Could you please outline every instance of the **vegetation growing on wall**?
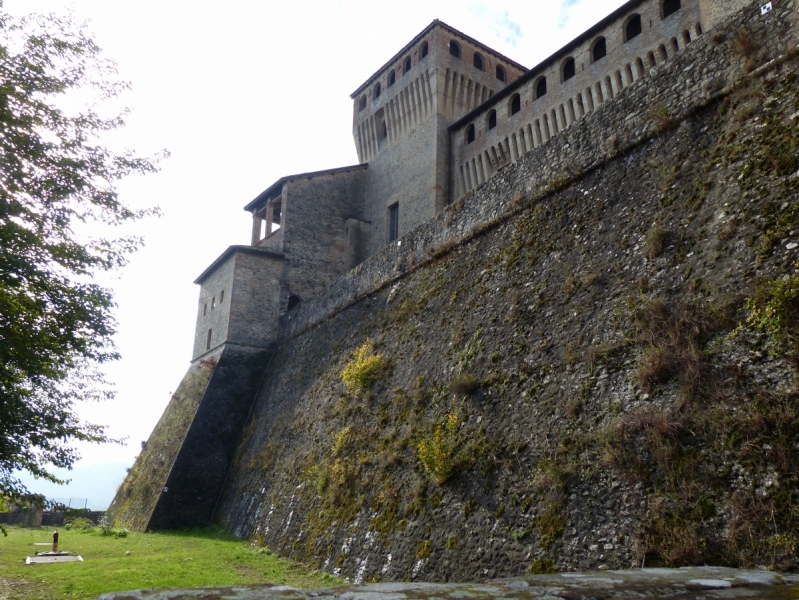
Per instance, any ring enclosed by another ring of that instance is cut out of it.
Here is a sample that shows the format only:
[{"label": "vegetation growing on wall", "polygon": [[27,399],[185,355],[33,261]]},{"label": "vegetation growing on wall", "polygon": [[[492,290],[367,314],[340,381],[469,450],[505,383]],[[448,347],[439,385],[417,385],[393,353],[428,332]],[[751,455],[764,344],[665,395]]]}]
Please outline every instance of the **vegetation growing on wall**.
[{"label": "vegetation growing on wall", "polygon": [[[226,502],[229,521],[259,542],[328,570],[367,579],[487,577],[578,568],[713,564],[798,570],[799,394],[792,356],[796,330],[799,164],[795,163],[799,99],[792,73],[784,72],[764,81],[755,79],[724,100],[685,120],[676,120],[657,138],[534,203],[518,202],[518,215],[443,253],[393,287],[360,302],[292,342],[278,360],[241,460],[244,465],[275,440],[270,467],[247,474],[240,470]],[[363,395],[341,384],[340,373],[368,339],[390,364]]]}]

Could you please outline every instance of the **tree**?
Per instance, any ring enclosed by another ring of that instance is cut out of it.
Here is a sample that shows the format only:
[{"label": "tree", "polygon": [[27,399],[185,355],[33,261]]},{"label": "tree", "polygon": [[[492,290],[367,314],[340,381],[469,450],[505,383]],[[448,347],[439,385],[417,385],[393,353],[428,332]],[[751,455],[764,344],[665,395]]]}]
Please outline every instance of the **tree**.
[{"label": "tree", "polygon": [[[157,209],[134,210],[120,200],[115,185],[124,176],[154,172],[161,157],[141,158],[130,152],[115,153],[101,143],[102,134],[123,126],[127,111],[109,118],[101,115],[96,105],[74,110],[67,108],[88,93],[94,103],[118,96],[129,84],[118,80],[114,63],[106,59],[83,25],[76,25],[70,17],[33,15],[18,19],[0,12],[0,495],[13,501],[24,500],[28,492],[13,473],[19,469],[48,480],[59,482],[48,470],[50,466],[70,468],[79,457],[71,444],[76,441],[110,442],[103,426],[83,422],[75,415],[76,402],[109,398],[113,393],[98,371],[101,364],[118,358],[112,340],[115,328],[112,291],[92,282],[94,274],[123,266],[129,253],[141,246],[137,237],[107,237],[112,227],[157,214]],[[101,237],[86,233],[101,228]]]}]

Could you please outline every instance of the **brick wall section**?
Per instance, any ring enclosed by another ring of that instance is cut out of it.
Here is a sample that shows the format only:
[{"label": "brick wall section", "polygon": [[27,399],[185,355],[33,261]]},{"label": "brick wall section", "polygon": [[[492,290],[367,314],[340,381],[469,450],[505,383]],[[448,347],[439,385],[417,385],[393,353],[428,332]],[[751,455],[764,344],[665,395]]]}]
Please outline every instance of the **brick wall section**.
[{"label": "brick wall section", "polygon": [[[286,267],[281,280],[283,293],[281,308],[285,310],[290,294],[305,300],[322,291],[340,276],[354,267],[359,259],[350,246],[348,219],[364,219],[364,198],[366,171],[365,166],[291,180],[284,185],[285,209],[283,220],[283,252],[286,258]],[[274,312],[272,320],[280,313]]]},{"label": "brick wall section", "polygon": [[209,524],[227,476],[228,469],[236,453],[255,394],[262,379],[269,352],[255,352],[228,346],[222,353],[205,390],[193,419],[150,516],[146,528],[151,530],[203,526]]},{"label": "brick wall section", "polygon": [[508,214],[515,199],[529,198],[547,192],[554,183],[563,182],[600,166],[613,154],[640,143],[657,134],[658,122],[652,116],[653,109],[664,106],[675,119],[691,114],[693,109],[723,95],[729,90],[713,91],[744,76],[741,58],[732,50],[731,41],[740,27],[745,25],[762,44],[770,59],[797,47],[797,0],[775,0],[773,12],[761,17],[758,3],[753,3],[724,23],[726,42],[713,45],[707,36],[701,37],[660,68],[653,71],[639,84],[628,87],[611,101],[604,102],[589,119],[583,119],[547,144],[538,147],[519,159],[513,168],[504,169],[477,189],[468,194],[451,209],[441,213],[373,256],[338,280],[321,294],[294,311],[281,322],[279,337],[293,336],[306,330],[360,298],[403,277],[413,263],[418,263]]},{"label": "brick wall section", "polygon": [[[469,118],[462,120],[451,133],[452,163],[451,193],[453,198],[458,198],[494,175],[497,171],[565,130],[583,118],[592,118],[597,108],[646,76],[649,70],[667,68],[664,64],[699,36],[701,31],[698,1],[683,1],[681,10],[665,18],[661,17],[662,0],[650,0],[636,4],[617,16],[612,23],[592,33],[573,47],[565,49],[535,69],[526,78],[526,83],[513,90],[513,94],[498,96],[496,102],[487,104]],[[625,33],[627,24],[637,15],[641,18],[642,33],[628,40]],[[592,47],[601,38],[605,39],[607,55],[603,58],[593,61]],[[574,59],[576,74],[564,81],[563,67],[568,59]],[[537,98],[536,89],[542,78],[546,79],[546,94]],[[511,105],[515,94],[519,94],[520,110],[513,115]],[[489,116],[492,111],[496,113],[496,126],[489,129]],[[467,136],[473,127],[475,139],[470,143]],[[642,85],[649,85],[647,77]]]},{"label": "brick wall section", "polygon": [[[268,346],[275,338],[277,328],[276,317],[279,313],[280,301],[280,282],[285,267],[282,256],[254,249],[231,247],[219,265],[213,266],[207,275],[201,277],[201,290],[192,360],[200,360],[226,342],[251,347],[262,348]],[[211,333],[210,348],[207,340],[209,329]]]}]

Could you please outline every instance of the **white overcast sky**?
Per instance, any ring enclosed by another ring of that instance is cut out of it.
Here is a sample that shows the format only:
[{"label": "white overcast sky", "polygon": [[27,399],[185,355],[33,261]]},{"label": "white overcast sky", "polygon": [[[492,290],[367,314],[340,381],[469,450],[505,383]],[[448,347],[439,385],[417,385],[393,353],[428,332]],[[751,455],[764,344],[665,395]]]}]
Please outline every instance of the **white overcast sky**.
[{"label": "white overcast sky", "polygon": [[136,225],[147,242],[119,276],[106,280],[116,293],[118,329],[116,344],[123,358],[106,370],[118,393],[115,401],[79,407],[86,420],[108,425],[111,436],[129,438],[125,446],[82,446],[83,458],[71,475],[73,484],[59,489],[25,478],[32,490],[54,497],[89,497],[90,507],[104,509],[140,448],[140,441],[147,439],[189,364],[199,288],[191,283],[229,244],[248,244],[251,222],[242,207],[281,176],[358,163],[351,131],[352,106],[349,95],[436,17],[530,68],[625,2],[621,0],[407,0],[400,2],[353,0],[226,0],[5,0],[5,10],[15,15],[72,10],[77,21],[85,21],[107,57],[116,60],[121,78],[132,82],[132,89],[122,100],[132,111],[125,128],[109,142],[148,154],[167,149],[172,153],[159,174],[128,179],[118,186],[123,200],[136,207],[159,205],[164,215]]}]

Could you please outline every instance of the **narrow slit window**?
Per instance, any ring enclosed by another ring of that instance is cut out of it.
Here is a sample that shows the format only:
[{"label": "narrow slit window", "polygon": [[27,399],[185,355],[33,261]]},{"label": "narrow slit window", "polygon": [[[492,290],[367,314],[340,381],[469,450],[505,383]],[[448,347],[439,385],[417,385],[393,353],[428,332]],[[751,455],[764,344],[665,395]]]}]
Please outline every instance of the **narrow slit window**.
[{"label": "narrow slit window", "polygon": [[211,307],[212,311],[216,306],[216,301],[215,297],[212,297]]},{"label": "narrow slit window", "polygon": [[222,304],[224,300],[225,293],[223,289],[220,293],[220,301],[219,299],[220,304]]},{"label": "narrow slit window", "polygon": [[398,237],[399,213],[399,207],[398,203],[396,203],[389,207],[389,242],[395,241]]},{"label": "narrow slit window", "polygon": [[207,334],[206,346],[206,350],[209,350],[211,346],[212,334],[212,330],[213,329],[209,328]]},{"label": "narrow slit window", "polygon": [[206,303],[203,308],[203,315],[204,317],[207,313],[207,309],[208,307],[207,303]]}]

